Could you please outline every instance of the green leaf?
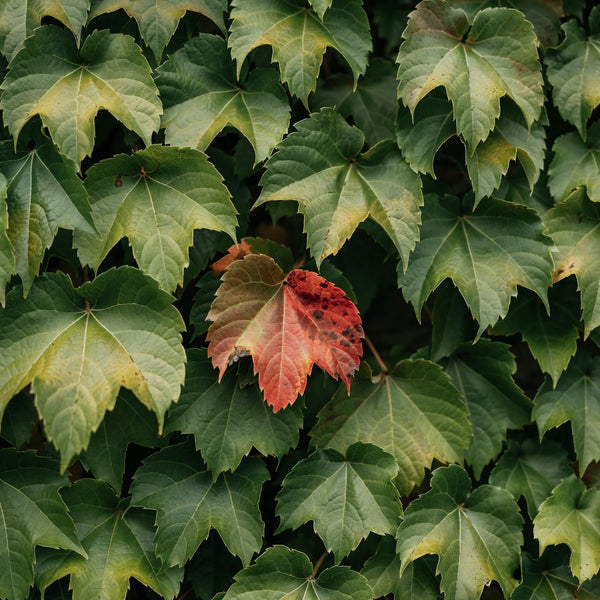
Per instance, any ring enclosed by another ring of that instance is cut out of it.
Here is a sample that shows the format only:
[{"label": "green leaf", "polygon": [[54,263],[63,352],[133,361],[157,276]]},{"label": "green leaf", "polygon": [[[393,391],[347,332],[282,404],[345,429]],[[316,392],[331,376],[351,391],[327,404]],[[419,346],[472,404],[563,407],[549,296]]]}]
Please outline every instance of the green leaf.
[{"label": "green leaf", "polygon": [[25,39],[33,34],[34,30],[40,25],[44,17],[51,17],[64,24],[71,30],[79,44],[81,31],[86,21],[89,4],[89,0],[4,0],[0,4],[0,50],[9,62],[22,47]]},{"label": "green leaf", "polygon": [[518,429],[530,422],[531,402],[514,382],[512,378],[517,368],[515,359],[508,345],[481,338],[476,344],[466,343],[461,346],[445,361],[444,367],[456,387],[462,393],[468,408],[473,429],[473,435],[465,455],[466,462],[472,466],[476,479],[480,478],[484,467],[500,453],[507,429]]},{"label": "green leaf", "polygon": [[215,478],[223,471],[236,469],[244,456],[248,455],[253,447],[262,454],[281,457],[289,450],[297,445],[303,415],[297,406],[275,413],[264,401],[258,389],[253,385],[239,386],[238,377],[232,372],[228,372],[219,383],[211,363],[204,351],[190,349],[188,356],[185,383],[180,400],[169,412],[165,432],[180,431],[187,434],[194,434],[196,446]]},{"label": "green leaf", "polygon": [[410,504],[398,529],[397,551],[400,556],[403,571],[411,561],[427,554],[438,554],[437,573],[442,574],[441,589],[446,600],[470,600],[480,597],[483,587],[492,579],[498,581],[507,598],[518,584],[511,575],[517,566],[522,542],[522,521],[517,504],[506,490],[487,485],[483,485],[470,493],[471,484],[467,474],[461,467],[453,466],[436,469],[431,480],[431,490]]},{"label": "green leaf", "polygon": [[[8,140],[0,142],[0,171],[7,179],[8,230],[7,235],[14,249],[16,273],[22,278],[24,293],[28,293],[38,273],[45,251],[51,246],[59,227],[85,231],[92,237],[96,231],[92,218],[88,197],[81,180],[75,173],[75,166],[71,160],[59,153],[51,140],[37,132],[34,135],[35,148],[31,149],[20,148],[15,152],[12,141]],[[0,250],[4,243],[0,237]],[[0,288],[4,287],[0,277]],[[0,263],[0,275],[3,270]]]},{"label": "green leaf", "polygon": [[264,525],[260,516],[258,505],[262,484],[268,477],[267,469],[261,461],[250,459],[244,462],[235,472],[223,474],[215,481],[212,474],[204,465],[199,455],[190,444],[168,447],[150,456],[135,473],[131,491],[133,504],[157,510],[156,523],[158,527],[155,538],[156,550],[165,565],[184,565],[208,535],[211,528],[216,529],[230,551],[240,557],[245,566],[249,563],[254,553],[261,550]]},{"label": "green leaf", "polygon": [[338,51],[350,67],[355,81],[366,69],[368,54],[372,48],[368,19],[363,9],[361,0],[334,0],[321,19],[315,11],[307,9],[304,0],[233,0],[230,15],[232,21],[228,43],[237,65],[238,77],[246,57],[253,48],[264,45],[272,46],[272,60],[279,63],[281,80],[287,83],[292,94],[307,104],[308,96],[315,88],[320,67],[326,48],[331,47]]},{"label": "green leaf", "polygon": [[21,449],[25,444],[31,440],[34,429],[36,418],[33,399],[29,394],[22,392],[14,396],[9,403],[3,415],[1,423],[0,435],[17,449]]},{"label": "green leaf", "polygon": [[534,521],[534,535],[539,541],[541,553],[548,546],[554,544],[567,544],[572,552],[570,563],[571,570],[580,583],[592,577],[600,568],[600,504],[600,491],[596,489],[586,489],[585,484],[574,474],[561,482],[553,491],[552,496],[543,502]]},{"label": "green leaf", "polygon": [[537,423],[541,438],[549,430],[570,420],[575,450],[579,463],[579,469],[582,474],[591,461],[600,460],[600,432],[596,424],[600,418],[600,357],[593,357],[583,347],[575,356],[554,388],[548,377],[540,388],[534,400],[534,406],[532,417]]},{"label": "green leaf", "polygon": [[322,20],[326,11],[331,7],[333,0],[308,0],[313,9],[319,16]]},{"label": "green leaf", "polygon": [[424,0],[410,16],[398,57],[398,96],[413,113],[419,101],[435,88],[444,86],[452,103],[457,132],[466,142],[469,154],[473,153],[478,143],[486,139],[500,114],[500,98],[506,95],[515,102],[523,114],[528,128],[538,119],[543,103],[542,79],[537,53],[537,41],[532,26],[519,11],[505,8],[488,8],[478,12],[470,23],[465,12],[443,0]]},{"label": "green leaf", "polygon": [[318,266],[327,255],[336,254],[359,224],[369,216],[383,228],[394,243],[405,265],[418,238],[422,200],[420,177],[410,169],[393,143],[388,140],[378,144],[365,153],[360,154],[365,138],[359,130],[347,124],[341,116],[332,109],[324,108],[318,113],[295,124],[297,132],[290,134],[279,146],[279,151],[266,163],[266,171],[261,180],[262,192],[254,207],[275,200],[298,200],[300,212],[305,216],[304,228],[308,236],[308,245]]},{"label": "green leaf", "polygon": [[183,282],[183,270],[189,264],[188,249],[193,243],[193,229],[205,228],[225,232],[235,241],[236,212],[220,174],[201,152],[187,148],[183,149],[153,145],[130,156],[121,154],[100,162],[89,170],[85,182],[90,196],[92,212],[100,237],[77,232],[74,239],[81,262],[97,269],[111,249],[122,237],[127,237],[132,247],[134,256],[142,270],[156,279],[165,291],[172,291]]},{"label": "green leaf", "polygon": [[332,449],[317,450],[307,458],[297,463],[283,481],[282,489],[277,496],[276,514],[281,520],[278,530],[293,529],[312,520],[315,531],[324,542],[327,550],[333,552],[337,563],[359,544],[371,531],[381,535],[393,532],[403,509],[392,481],[399,471],[394,457],[376,446],[369,444],[355,443],[348,448],[345,456]]},{"label": "green leaf", "polygon": [[156,0],[93,0],[90,11],[89,20],[99,15],[122,9],[137,22],[141,35],[145,43],[151,48],[157,63],[161,62],[162,53],[174,33],[181,18],[185,15],[186,11],[192,11],[203,14],[215,23],[221,31],[225,31],[223,15],[227,7],[226,0],[160,0],[160,2]]},{"label": "green leaf", "polygon": [[78,541],[73,522],[58,492],[59,488],[68,485],[67,477],[59,474],[57,461],[36,456],[34,452],[18,452],[13,449],[2,449],[0,453],[0,564],[4,565],[0,571],[0,596],[9,600],[21,600],[26,597],[34,579],[33,566],[35,559],[34,546],[60,547],[86,555]]},{"label": "green leaf", "polygon": [[8,183],[6,177],[1,173],[2,165],[0,162],[0,303],[3,307],[5,303],[5,292],[6,286],[15,270],[15,262],[14,249],[7,234],[8,225],[8,212],[6,200]]},{"label": "green leaf", "polygon": [[378,58],[373,58],[370,62],[366,72],[358,81],[356,87],[349,74],[336,73],[324,80],[319,79],[316,91],[311,99],[310,105],[318,109],[326,106],[335,107],[346,118],[352,116],[354,123],[362,130],[369,145],[373,145],[382,140],[394,137],[394,122],[397,108],[395,68],[391,62]]},{"label": "green leaf", "polygon": [[36,398],[36,405],[45,425],[45,433],[61,452],[61,465],[63,470],[68,466],[72,457],[87,446],[91,433],[98,428],[106,411],[113,409],[120,386],[131,389],[141,402],[156,413],[161,431],[164,414],[171,403],[177,400],[184,377],[184,353],[179,332],[185,327],[180,315],[172,305],[172,297],[159,290],[155,281],[129,266],[106,272],[77,289],[73,288],[67,275],[60,273],[46,273],[38,281],[25,301],[20,298],[22,292],[17,288],[8,295],[6,309],[0,313],[0,335],[4,349],[0,356],[0,415],[13,395],[30,382]]},{"label": "green leaf", "polygon": [[313,567],[305,553],[277,545],[267,549],[257,560],[255,564],[239,572],[235,578],[235,582],[226,593],[222,600],[369,600],[373,598],[372,591],[364,578],[346,566],[336,566],[323,571],[316,579],[313,575]]},{"label": "green leaf", "polygon": [[395,540],[389,536],[385,536],[382,540],[375,554],[368,559],[361,573],[367,580],[376,598],[392,594],[398,600],[437,600],[439,596],[439,583],[436,578],[435,569],[435,559],[431,556],[423,557],[409,564],[400,577],[400,559],[395,550]]},{"label": "green leaf", "polygon": [[535,440],[527,438],[521,441],[510,440],[507,449],[495,466],[489,477],[490,484],[507,489],[517,501],[522,495],[527,503],[529,516],[533,519],[537,513],[540,504],[550,495],[553,488],[565,477],[572,473],[566,452],[558,443],[548,440],[539,443]]},{"label": "green leaf", "polygon": [[132,38],[121,34],[112,34],[107,30],[93,32],[78,51],[75,38],[69,31],[53,25],[38,28],[11,62],[8,74],[1,86],[3,92],[1,104],[5,123],[16,141],[24,126],[34,115],[38,115],[63,153],[79,165],[84,157],[91,155],[94,145],[95,126],[94,120],[99,109],[107,110],[128,128],[140,135],[146,144],[151,144],[151,134],[159,129],[161,108],[157,89],[152,79],[150,67]]},{"label": "green leaf", "polygon": [[549,81],[552,85],[553,103],[558,109],[563,119],[575,125],[585,141],[587,123],[593,111],[600,102],[600,13],[597,9],[591,12],[589,23],[590,27],[589,33],[574,19],[563,24],[562,28],[566,36],[558,48],[549,48],[544,58]]},{"label": "green leaf", "polygon": [[600,208],[585,197],[585,191],[581,190],[546,213],[544,221],[558,250],[554,257],[556,268],[554,280],[558,281],[575,273],[581,297],[582,316],[585,326],[584,333],[585,337],[600,324]]},{"label": "green leaf", "polygon": [[220,278],[216,277],[214,273],[208,272],[201,277],[196,284],[197,291],[194,297],[194,302],[190,310],[189,319],[189,323],[193,328],[193,337],[194,339],[208,331],[211,323],[206,318],[221,282]]},{"label": "green leaf", "polygon": [[383,375],[374,383],[369,369],[362,366],[360,377],[353,379],[350,397],[340,388],[331,401],[319,412],[317,425],[311,430],[312,444],[321,447],[331,447],[343,453],[355,440],[376,444],[394,456],[399,466],[399,474],[395,483],[401,493],[406,494],[424,479],[424,469],[430,467],[434,458],[443,461],[461,461],[472,433],[467,408],[448,377],[438,365],[424,360],[405,360],[399,362],[389,374]]},{"label": "green leaf", "polygon": [[133,443],[151,448],[162,443],[158,438],[156,418],[149,410],[137,401],[133,393],[123,388],[119,394],[115,408],[107,414],[96,432],[91,436],[89,444],[86,450],[80,458],[83,464],[94,473],[96,478],[104,480],[120,494],[125,466],[125,457],[128,446]]},{"label": "green leaf", "polygon": [[600,123],[594,123],[588,130],[585,143],[577,132],[569,132],[558,137],[555,141],[553,147],[554,157],[548,170],[549,178],[549,188],[556,202],[567,199],[576,188],[584,187],[589,198],[595,202],[600,202]]},{"label": "green leaf", "polygon": [[254,149],[256,163],[266,159],[287,132],[290,118],[290,108],[286,94],[279,82],[277,71],[271,68],[252,69],[245,80],[237,83],[235,68],[224,38],[207,34],[201,34],[189,41],[158,69],[157,83],[165,109],[162,119],[166,142],[171,145],[195,147],[203,151],[226,126],[231,126],[239,130],[251,143]]},{"label": "green leaf", "polygon": [[42,591],[58,579],[70,575],[70,588],[73,592],[73,600],[124,600],[129,586],[129,579],[133,577],[168,600],[176,596],[184,572],[177,568],[164,568],[160,561],[156,558],[152,541],[154,530],[151,512],[135,508],[128,508],[128,499],[120,501],[103,481],[83,478],[70,488],[63,489],[62,495],[76,524],[79,539],[87,554],[87,559],[72,552],[67,553],[55,550],[39,553],[36,568],[36,581]]},{"label": "green leaf", "polygon": [[519,333],[527,343],[541,370],[550,375],[555,384],[577,350],[577,341],[579,337],[579,319],[578,300],[573,286],[556,284],[549,289],[550,316],[539,298],[527,290],[522,290],[512,302],[507,316],[494,327],[494,334],[511,335]]},{"label": "green leaf", "polygon": [[407,301],[412,303],[418,316],[426,299],[445,279],[450,278],[458,288],[479,325],[478,336],[507,312],[511,297],[517,294],[517,285],[533,290],[547,306],[546,289],[550,285],[553,263],[551,255],[552,241],[545,233],[544,225],[534,211],[525,207],[493,198],[482,200],[472,213],[467,202],[448,196],[439,199],[430,195],[425,203],[420,242],[411,256],[406,274],[399,273],[399,284]]}]

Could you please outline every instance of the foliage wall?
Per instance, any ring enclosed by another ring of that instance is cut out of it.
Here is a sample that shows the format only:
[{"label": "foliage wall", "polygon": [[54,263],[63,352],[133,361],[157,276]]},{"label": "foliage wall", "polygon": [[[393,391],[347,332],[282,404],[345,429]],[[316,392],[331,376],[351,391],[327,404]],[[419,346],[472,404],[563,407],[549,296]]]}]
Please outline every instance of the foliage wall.
[{"label": "foliage wall", "polygon": [[600,7],[590,0],[372,0],[0,0],[0,598],[94,599],[159,598],[247,600],[340,599],[452,600],[600,598],[600,351]]}]

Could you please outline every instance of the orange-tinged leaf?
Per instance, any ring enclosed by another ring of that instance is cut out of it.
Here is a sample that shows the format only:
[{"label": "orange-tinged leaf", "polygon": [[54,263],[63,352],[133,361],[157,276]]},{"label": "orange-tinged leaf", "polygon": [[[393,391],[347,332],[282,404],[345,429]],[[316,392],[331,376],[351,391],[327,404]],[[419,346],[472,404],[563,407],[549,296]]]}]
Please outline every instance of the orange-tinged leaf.
[{"label": "orange-tinged leaf", "polygon": [[227,254],[216,261],[211,265],[212,271],[216,274],[222,273],[236,260],[242,259],[243,257],[252,252],[250,244],[243,239],[240,243],[230,246]]},{"label": "orange-tinged leaf", "polygon": [[249,353],[253,357],[254,371],[259,374],[259,384],[264,393],[265,399],[275,412],[294,402],[298,395],[304,392],[308,375],[314,363],[335,378],[343,381],[349,390],[351,377],[358,367],[362,350],[361,339],[364,335],[356,306],[349,300],[344,292],[317,274],[309,271],[294,269],[286,276],[272,258],[261,254],[249,254],[242,259],[233,261],[223,276],[223,280],[207,318],[213,322],[208,331],[208,354],[221,377],[228,366]]}]

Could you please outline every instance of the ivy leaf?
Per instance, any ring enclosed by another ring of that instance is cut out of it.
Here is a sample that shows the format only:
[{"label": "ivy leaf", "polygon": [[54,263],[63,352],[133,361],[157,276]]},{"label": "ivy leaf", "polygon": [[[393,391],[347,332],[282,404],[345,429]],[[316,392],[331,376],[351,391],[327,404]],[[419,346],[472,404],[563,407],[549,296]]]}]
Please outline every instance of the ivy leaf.
[{"label": "ivy leaf", "polygon": [[235,471],[244,456],[248,455],[253,447],[262,454],[280,457],[297,445],[302,424],[302,413],[296,406],[276,414],[265,404],[256,386],[239,386],[237,376],[228,372],[219,384],[216,379],[213,368],[204,351],[190,349],[186,369],[186,380],[179,402],[169,411],[165,432],[180,431],[187,434],[194,434],[196,444],[214,477],[227,470]]},{"label": "ivy leaf", "polygon": [[573,19],[563,24],[564,39],[558,48],[549,48],[544,58],[547,69],[548,78],[552,86],[553,101],[563,119],[575,125],[584,141],[586,137],[586,125],[593,111],[600,102],[600,38],[600,12],[596,7],[590,12],[589,25],[590,29],[589,33]]},{"label": "ivy leaf", "polygon": [[184,328],[182,318],[172,305],[173,297],[159,290],[153,279],[130,267],[120,267],[106,272],[77,289],[73,288],[67,275],[60,272],[44,274],[33,287],[27,299],[23,301],[18,287],[7,296],[7,309],[0,313],[0,335],[5,349],[0,355],[0,414],[15,393],[31,382],[36,399],[36,405],[45,425],[45,433],[61,452],[61,466],[64,471],[72,457],[87,446],[91,433],[97,429],[106,411],[113,409],[120,386],[131,389],[138,399],[157,414],[160,432],[164,415],[169,405],[178,399],[184,376],[184,353],[179,332]]},{"label": "ivy leaf", "polygon": [[476,13],[471,24],[462,9],[453,7],[444,0],[424,0],[410,15],[398,56],[398,96],[413,113],[420,100],[438,86],[444,86],[452,103],[457,132],[466,142],[469,154],[473,153],[478,143],[486,139],[500,114],[500,98],[506,95],[515,102],[523,114],[528,128],[538,119],[543,103],[542,80],[537,52],[537,41],[532,26],[519,11],[505,8],[488,8]]},{"label": "ivy leaf", "polygon": [[326,11],[331,7],[333,0],[308,0],[313,9],[318,15],[322,20]]},{"label": "ivy leaf", "polygon": [[467,600],[480,597],[483,587],[493,579],[499,583],[507,598],[518,584],[511,575],[519,563],[520,547],[523,542],[522,521],[518,506],[507,491],[488,485],[483,485],[470,493],[471,484],[467,473],[460,467],[453,465],[434,470],[430,491],[410,503],[397,532],[397,549],[402,565],[401,574],[410,562],[427,554],[437,554],[439,558],[436,572],[442,575],[441,588],[446,600]]},{"label": "ivy leaf", "polygon": [[235,578],[235,582],[226,593],[223,600],[282,600],[301,600],[310,598],[312,600],[372,600],[372,591],[363,577],[346,566],[335,566],[324,571],[315,578],[313,574],[313,567],[306,554],[283,546],[276,545],[269,548],[257,559],[255,564],[238,572]]},{"label": "ivy leaf", "polygon": [[331,402],[320,411],[317,424],[311,429],[312,444],[319,447],[331,447],[343,453],[355,440],[376,444],[394,456],[399,466],[399,473],[395,483],[402,495],[407,493],[424,479],[424,469],[430,467],[434,458],[443,461],[461,461],[472,432],[468,417],[468,411],[459,393],[453,386],[449,378],[438,365],[424,360],[405,360],[399,362],[389,374],[382,375],[377,382],[373,382],[369,368],[365,365],[353,382],[351,395],[347,397],[342,389],[335,394]]},{"label": "ivy leaf", "polygon": [[233,473],[223,474],[214,482],[213,477],[191,445],[180,445],[170,446],[148,457],[137,470],[130,490],[133,504],[156,510],[156,523],[158,527],[155,538],[156,550],[165,565],[184,565],[213,528],[217,530],[229,550],[240,557],[244,565],[248,564],[254,553],[260,551],[264,526],[257,507],[263,482],[268,478],[267,468],[260,460],[247,460]]},{"label": "ivy leaf", "polygon": [[573,301],[576,297],[575,290],[568,286],[554,284],[549,290],[550,316],[541,302],[532,292],[523,289],[512,302],[507,316],[494,327],[494,334],[509,335],[520,333],[528,345],[540,368],[551,376],[555,385],[577,349],[579,315],[577,306]]},{"label": "ivy leaf", "polygon": [[44,17],[51,17],[67,26],[74,35],[79,45],[81,31],[86,22],[89,5],[89,0],[4,0],[0,5],[0,50],[9,62],[22,47],[25,39],[30,36],[41,23]]},{"label": "ivy leaf", "polygon": [[359,224],[369,216],[384,229],[396,247],[405,266],[419,236],[420,210],[422,203],[421,182],[419,176],[410,169],[391,140],[382,142],[360,155],[364,140],[362,132],[346,123],[342,117],[332,109],[324,108],[318,113],[295,124],[297,132],[291,134],[278,146],[278,152],[266,163],[266,171],[261,180],[262,192],[254,207],[275,200],[290,200],[299,202],[299,210],[305,217],[304,227],[308,237],[308,245],[318,267],[326,256],[336,253],[354,232]]},{"label": "ivy leaf", "polygon": [[210,144],[217,134],[227,126],[235,127],[250,141],[254,149],[256,163],[266,159],[287,132],[290,118],[290,108],[286,94],[274,69],[261,68],[250,71],[245,81],[237,82],[235,68],[224,38],[207,34],[201,34],[186,43],[184,47],[171,55],[169,60],[159,67],[157,81],[164,107],[163,124],[166,142],[172,145],[196,147],[202,151]]},{"label": "ivy leaf", "polygon": [[597,525],[600,519],[600,491],[596,489],[586,489],[585,484],[574,474],[561,482],[553,491],[552,496],[543,502],[534,521],[534,535],[539,541],[541,553],[548,546],[554,544],[567,544],[572,552],[570,563],[571,570],[580,583],[594,576],[600,568],[600,556],[598,552],[600,545],[600,529]]},{"label": "ivy leaf", "polygon": [[133,443],[151,448],[164,442],[158,439],[156,419],[151,412],[137,401],[133,393],[121,389],[114,410],[108,413],[98,428],[91,437],[88,447],[80,458],[85,467],[91,470],[97,478],[106,481],[120,494],[125,467],[125,456],[129,444]]},{"label": "ivy leaf", "polygon": [[153,0],[93,0],[92,6],[90,10],[89,21],[99,15],[122,9],[137,22],[143,40],[151,49],[158,64],[160,64],[163,51],[176,30],[178,23],[188,10],[203,14],[210,19],[224,32],[225,28],[223,17],[226,7],[226,0],[160,0],[160,2]]},{"label": "ivy leaf", "polygon": [[554,157],[548,170],[549,179],[548,184],[553,197],[556,202],[564,200],[570,196],[573,190],[584,186],[589,198],[595,202],[600,202],[600,123],[594,123],[588,130],[585,143],[577,132],[570,132],[559,136],[555,141],[553,147]]},{"label": "ivy leaf", "polygon": [[[15,268],[23,283],[23,290],[26,295],[38,274],[45,250],[51,246],[59,227],[85,231],[93,238],[96,231],[92,217],[88,197],[81,180],[75,173],[75,166],[71,160],[58,152],[51,140],[37,132],[34,136],[35,147],[31,149],[20,148],[15,152],[12,141],[8,140],[0,142],[0,171],[7,179],[8,230],[7,234],[15,254]],[[0,237],[0,250],[3,244]]]},{"label": "ivy leaf", "polygon": [[[6,286],[15,270],[15,259],[13,247],[7,234],[8,224],[8,213],[6,199],[8,182],[0,170],[0,303],[3,307],[5,303],[5,292]],[[0,169],[3,167],[0,162]]]},{"label": "ivy leaf", "polygon": [[81,479],[71,487],[63,490],[62,495],[76,524],[80,542],[87,554],[87,559],[72,552],[67,553],[55,550],[39,553],[36,568],[36,582],[41,591],[62,577],[70,575],[70,588],[73,592],[73,600],[85,600],[93,597],[98,600],[124,600],[129,586],[129,579],[133,577],[168,600],[177,594],[184,572],[177,568],[164,568],[156,557],[152,541],[154,530],[151,512],[128,507],[128,499],[120,500],[104,482],[92,479]]},{"label": "ivy leaf", "polygon": [[209,341],[208,354],[215,368],[219,368],[221,380],[227,367],[241,357],[251,353],[254,363],[254,372],[259,374],[259,384],[274,412],[294,402],[298,394],[304,392],[307,376],[315,364],[336,379],[341,378],[349,391],[351,377],[358,366],[362,352],[361,339],[364,335],[356,306],[349,300],[343,291],[313,272],[295,269],[286,276],[271,257],[260,254],[249,254],[242,260],[234,261],[224,275],[207,318],[213,322],[206,337]]},{"label": "ivy leaf", "polygon": [[394,457],[373,444],[355,443],[348,448],[345,456],[332,449],[317,450],[307,458],[297,463],[284,479],[281,490],[277,496],[276,514],[281,519],[278,531],[293,529],[312,520],[315,531],[323,541],[327,550],[333,552],[337,564],[371,532],[381,535],[393,532],[403,509],[392,481],[399,471]]},{"label": "ivy leaf", "polygon": [[411,256],[406,274],[399,273],[399,284],[402,288],[404,297],[413,304],[418,316],[425,301],[444,279],[450,278],[458,288],[479,325],[478,336],[507,312],[511,297],[516,294],[517,285],[533,290],[548,308],[546,289],[550,285],[553,263],[551,254],[552,240],[546,235],[543,223],[534,211],[523,206],[492,198],[482,200],[473,212],[457,198],[447,196],[439,199],[432,195],[424,205],[420,242]]},{"label": "ivy leaf", "polygon": [[95,125],[94,120],[99,109],[105,109],[129,129],[139,134],[147,145],[151,143],[151,133],[159,130],[161,107],[157,89],[153,81],[150,68],[139,47],[131,37],[121,34],[112,34],[107,30],[93,32],[78,51],[75,38],[69,31],[53,25],[39,27],[32,36],[25,41],[24,47],[11,62],[8,74],[1,86],[3,93],[1,103],[4,121],[16,141],[23,127],[34,115],[38,115],[63,153],[79,165],[84,157],[90,155],[94,146]]},{"label": "ivy leaf", "polygon": [[444,367],[456,387],[462,394],[467,405],[474,433],[464,458],[472,467],[476,478],[479,479],[486,464],[497,457],[501,450],[507,429],[518,429],[530,422],[531,402],[514,382],[512,378],[517,369],[515,359],[508,345],[481,338],[476,344],[468,343],[461,345],[445,362]]},{"label": "ivy leaf", "polygon": [[129,156],[122,154],[100,162],[89,170],[86,177],[86,188],[90,195],[93,217],[101,237],[77,233],[73,239],[81,262],[97,269],[111,249],[121,238],[127,237],[132,246],[134,257],[143,271],[155,278],[165,291],[172,291],[183,282],[183,270],[189,264],[188,249],[193,243],[193,230],[203,228],[225,232],[235,240],[236,212],[220,174],[201,152],[188,148],[167,147],[155,145]]},{"label": "ivy leaf", "polygon": [[600,419],[600,357],[592,358],[583,348],[575,356],[555,387],[548,378],[540,388],[534,400],[534,406],[532,417],[537,423],[541,439],[548,430],[559,426],[570,420],[575,450],[579,463],[579,469],[582,474],[593,460],[600,460],[600,433],[596,424],[596,419]]},{"label": "ivy leaf", "polygon": [[0,596],[9,600],[21,600],[27,596],[34,579],[33,566],[35,561],[34,546],[58,547],[71,550],[85,556],[85,552],[77,538],[73,522],[58,492],[59,488],[68,485],[67,477],[59,474],[57,461],[36,456],[34,452],[18,452],[13,449],[1,449],[0,454],[0,563],[4,565],[0,572]]},{"label": "ivy leaf", "polygon": [[585,337],[600,324],[600,208],[585,197],[585,192],[580,190],[546,213],[544,221],[558,250],[555,256],[556,271],[553,279],[557,282],[575,273],[581,297],[582,317],[585,325],[584,332]]},{"label": "ivy leaf", "polygon": [[366,72],[358,81],[356,87],[349,74],[335,73],[325,81],[319,80],[316,91],[311,98],[310,105],[320,109],[327,106],[335,107],[344,118],[352,117],[354,122],[363,133],[368,144],[373,145],[385,139],[394,137],[394,123],[397,107],[395,70],[392,62],[379,58],[373,58],[370,62]]},{"label": "ivy leaf", "polygon": [[[321,18],[314,10],[307,10],[304,0],[271,0],[268,4],[261,0],[233,0],[230,14],[231,22],[229,42],[233,58],[237,61],[238,78],[244,61],[253,48],[264,45],[272,46],[273,62],[278,62],[282,81],[288,84],[290,91],[307,105],[308,94],[314,90],[323,56],[327,47],[336,49],[350,66],[355,80],[366,70],[367,57],[372,48],[368,19],[363,9],[361,0],[335,0]],[[317,9],[321,13],[323,1]]]},{"label": "ivy leaf", "polygon": [[517,501],[522,495],[526,501],[530,518],[534,518],[541,503],[550,496],[553,488],[560,483],[561,479],[572,473],[565,450],[558,443],[545,439],[541,444],[532,439],[525,439],[521,441],[510,440],[507,449],[495,466],[489,478],[490,484],[507,489]]}]

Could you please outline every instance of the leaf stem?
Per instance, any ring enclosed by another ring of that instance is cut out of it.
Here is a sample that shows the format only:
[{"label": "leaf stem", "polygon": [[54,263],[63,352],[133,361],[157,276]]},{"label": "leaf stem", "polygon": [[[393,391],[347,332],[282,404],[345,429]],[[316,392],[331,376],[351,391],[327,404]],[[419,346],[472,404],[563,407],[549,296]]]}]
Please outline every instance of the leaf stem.
[{"label": "leaf stem", "polygon": [[376,360],[378,364],[381,368],[383,373],[389,372],[389,370],[375,347],[369,337],[365,335],[364,339],[371,352]]},{"label": "leaf stem", "polygon": [[315,564],[313,570],[312,576],[315,577],[324,560],[329,556],[329,551],[325,551],[319,558]]}]

